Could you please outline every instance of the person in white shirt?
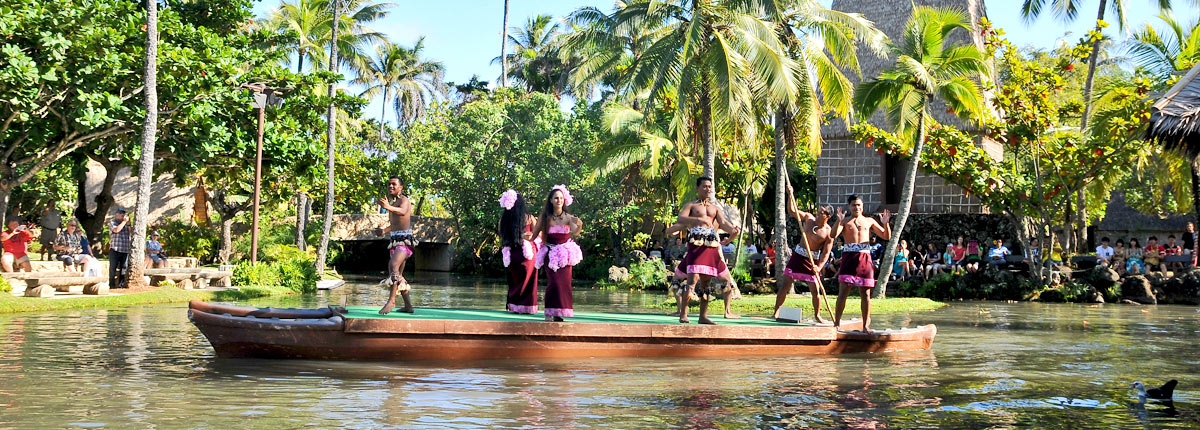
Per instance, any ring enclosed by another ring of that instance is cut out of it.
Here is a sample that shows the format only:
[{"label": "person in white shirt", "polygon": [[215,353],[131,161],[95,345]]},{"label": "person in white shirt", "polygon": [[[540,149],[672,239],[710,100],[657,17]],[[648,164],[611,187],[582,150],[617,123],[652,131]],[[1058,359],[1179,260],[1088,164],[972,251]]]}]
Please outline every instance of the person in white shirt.
[{"label": "person in white shirt", "polygon": [[1096,252],[1099,264],[1110,265],[1114,254],[1114,249],[1109,244],[1109,238],[1104,236],[1101,240],[1101,245],[1096,248]]},{"label": "person in white shirt", "polygon": [[748,254],[752,255],[754,254],[758,254],[758,250],[756,246],[752,243],[745,248],[745,252]]}]

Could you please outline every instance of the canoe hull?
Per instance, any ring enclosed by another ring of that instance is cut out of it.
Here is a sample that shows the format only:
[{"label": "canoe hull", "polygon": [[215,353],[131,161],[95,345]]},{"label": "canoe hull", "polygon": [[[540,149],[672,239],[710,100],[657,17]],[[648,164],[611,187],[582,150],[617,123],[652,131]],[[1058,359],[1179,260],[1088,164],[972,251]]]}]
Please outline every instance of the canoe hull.
[{"label": "canoe hull", "polygon": [[[932,325],[877,335],[838,332],[822,327],[775,327],[761,328],[634,324],[552,324],[532,322],[489,324],[477,321],[411,321],[405,326],[372,324],[381,320],[346,319],[337,314],[328,318],[294,319],[262,318],[212,314],[198,309],[190,309],[189,318],[209,340],[220,358],[251,358],[416,361],[512,359],[546,359],[608,357],[712,357],[829,354],[908,351],[930,349],[937,329]],[[725,336],[711,336],[717,329]]]}]

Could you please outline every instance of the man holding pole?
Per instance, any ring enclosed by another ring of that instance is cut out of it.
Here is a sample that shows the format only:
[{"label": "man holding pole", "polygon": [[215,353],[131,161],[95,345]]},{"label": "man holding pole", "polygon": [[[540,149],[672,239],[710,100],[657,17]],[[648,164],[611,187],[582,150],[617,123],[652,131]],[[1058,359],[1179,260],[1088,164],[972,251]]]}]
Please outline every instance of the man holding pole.
[{"label": "man holding pole", "polygon": [[803,240],[795,248],[785,267],[783,281],[778,287],[773,319],[778,319],[780,310],[792,288],[795,281],[807,284],[812,297],[814,318],[817,323],[827,323],[820,316],[820,300],[825,294],[821,281],[818,268],[823,268],[828,261],[833,246],[832,227],[827,223],[831,216],[831,208],[819,207],[817,216],[798,209],[790,184],[787,188],[789,213],[800,221],[803,232]]}]

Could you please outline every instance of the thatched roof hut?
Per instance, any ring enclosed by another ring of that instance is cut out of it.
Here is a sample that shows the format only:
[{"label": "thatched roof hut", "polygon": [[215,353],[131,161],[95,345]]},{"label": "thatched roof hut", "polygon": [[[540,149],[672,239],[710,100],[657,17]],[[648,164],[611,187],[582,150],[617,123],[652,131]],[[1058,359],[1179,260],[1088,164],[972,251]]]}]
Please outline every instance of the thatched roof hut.
[{"label": "thatched roof hut", "polygon": [[1146,138],[1160,143],[1169,148],[1183,149],[1192,159],[1200,154],[1200,78],[1200,65],[1194,67],[1153,105],[1151,118],[1146,133]]}]

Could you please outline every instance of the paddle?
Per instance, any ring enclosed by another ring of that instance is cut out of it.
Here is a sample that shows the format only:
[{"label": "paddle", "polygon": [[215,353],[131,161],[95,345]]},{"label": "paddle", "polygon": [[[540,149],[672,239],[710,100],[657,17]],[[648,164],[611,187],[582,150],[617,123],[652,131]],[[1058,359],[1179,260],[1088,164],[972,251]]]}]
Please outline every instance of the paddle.
[{"label": "paddle", "polygon": [[[823,268],[817,267],[810,251],[805,253],[816,274],[814,277],[818,293],[821,297],[832,321],[836,323],[836,319],[833,314],[823,284],[821,273]],[[806,230],[801,222],[801,229],[802,237],[806,250],[811,250],[807,236]],[[794,202],[794,195],[792,195],[792,189],[789,177],[787,180],[789,198]]]}]

